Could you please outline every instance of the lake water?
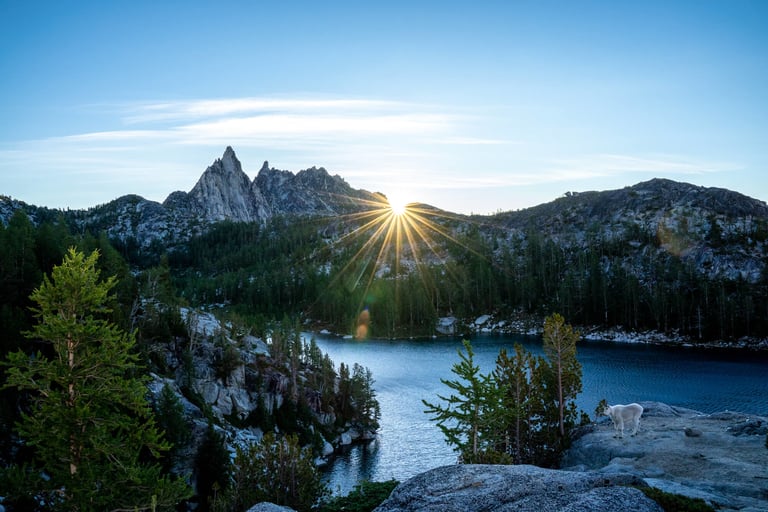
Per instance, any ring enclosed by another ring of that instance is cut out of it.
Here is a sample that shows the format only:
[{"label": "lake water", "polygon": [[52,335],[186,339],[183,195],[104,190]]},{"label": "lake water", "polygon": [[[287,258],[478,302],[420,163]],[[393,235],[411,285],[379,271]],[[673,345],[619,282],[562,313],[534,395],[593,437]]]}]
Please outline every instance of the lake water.
[{"label": "lake water", "polygon": [[[424,412],[423,399],[436,403],[438,394],[446,394],[448,389],[439,379],[455,379],[450,367],[459,360],[457,352],[462,346],[460,339],[369,341],[361,342],[317,335],[315,340],[337,365],[358,363],[371,369],[375,380],[374,386],[381,409],[381,427],[377,439],[367,444],[354,446],[325,469],[329,485],[335,493],[346,494],[361,480],[382,481],[394,478],[400,481],[437,466],[455,463],[456,455],[445,442],[441,432]],[[591,416],[602,397],[610,403],[625,403],[650,400],[693,409],[706,413],[728,410],[768,416],[768,354],[747,352],[695,349],[587,341],[578,344],[578,358],[583,368],[583,390],[577,399],[577,405]],[[542,354],[540,338],[531,336],[481,336],[471,339],[476,361],[484,374],[492,371],[500,348],[506,347],[511,355],[513,342],[520,343],[533,354]]]}]

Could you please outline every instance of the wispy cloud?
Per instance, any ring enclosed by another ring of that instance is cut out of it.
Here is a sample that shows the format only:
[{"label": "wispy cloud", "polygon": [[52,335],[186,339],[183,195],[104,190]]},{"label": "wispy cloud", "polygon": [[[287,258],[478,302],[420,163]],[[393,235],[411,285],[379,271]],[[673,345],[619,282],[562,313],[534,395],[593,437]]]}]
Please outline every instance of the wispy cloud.
[{"label": "wispy cloud", "polygon": [[[587,152],[571,156],[555,141],[529,143],[491,131],[481,115],[460,109],[433,105],[371,99],[235,98],[191,101],[152,102],[105,106],[101,112],[115,115],[105,121],[104,129],[0,147],[0,175],[17,182],[15,194],[22,197],[37,188],[36,182],[63,180],[75,188],[97,190],[102,194],[92,205],[130,192],[161,200],[173,190],[191,187],[205,166],[229,144],[236,148],[246,169],[255,167],[254,159],[262,158],[294,172],[312,165],[321,165],[347,179],[354,187],[385,192],[394,188],[414,190],[414,196],[431,190],[436,194],[448,193],[465,198],[468,190],[478,197],[503,194],[540,185],[573,190],[599,178],[625,178],[629,182],[644,174],[671,177],[738,170],[739,166],[726,162],[707,161],[681,155],[642,155]],[[35,184],[14,171],[19,168],[38,169]]]},{"label": "wispy cloud", "polygon": [[434,135],[448,129],[452,122],[450,116],[431,114],[413,114],[393,113],[386,115],[358,114],[345,116],[339,115],[277,114],[240,118],[228,118],[179,126],[173,130],[179,143],[199,143],[204,142],[220,144],[220,141],[237,140],[257,145],[279,139],[289,139],[298,144],[303,140],[314,141],[342,137],[358,142],[364,138],[387,136],[422,136],[426,134]]},{"label": "wispy cloud", "polygon": [[70,135],[51,139],[64,141],[90,143],[109,142],[130,141],[158,139],[168,139],[171,135],[168,131],[158,130],[112,130],[110,131],[94,132]]},{"label": "wispy cloud", "polygon": [[160,102],[124,105],[116,122],[131,128],[72,134],[61,138],[71,143],[94,144],[105,142],[152,140],[185,145],[190,144],[217,146],[236,143],[241,146],[288,145],[297,148],[320,141],[340,145],[372,143],[383,138],[418,138],[425,141],[452,144],[480,144],[497,143],[459,134],[461,116],[434,106],[389,101],[358,99],[278,99],[236,98],[179,102]]},{"label": "wispy cloud", "polygon": [[203,119],[225,116],[258,115],[270,113],[299,113],[339,111],[354,113],[399,110],[406,108],[406,104],[398,102],[366,99],[321,99],[233,98],[231,99],[206,99],[190,101],[147,103],[143,104],[131,104],[124,107],[123,119],[127,124],[196,119]]}]

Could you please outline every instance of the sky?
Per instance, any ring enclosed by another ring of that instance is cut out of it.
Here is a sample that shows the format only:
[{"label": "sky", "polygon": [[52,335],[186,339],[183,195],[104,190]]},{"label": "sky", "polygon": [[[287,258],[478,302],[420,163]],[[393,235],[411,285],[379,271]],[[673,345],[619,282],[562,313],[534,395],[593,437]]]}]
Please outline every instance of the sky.
[{"label": "sky", "polygon": [[722,0],[672,1],[472,1],[302,2],[280,1],[0,1],[0,194],[44,207],[82,209],[131,193],[160,202],[175,190],[190,191],[205,169],[231,145],[251,180],[266,161],[274,168],[296,172],[316,165],[344,178],[351,186],[460,213],[488,214],[529,207],[556,199],[567,192],[617,189],[657,177],[734,190],[766,202],[768,191],[768,1]]}]

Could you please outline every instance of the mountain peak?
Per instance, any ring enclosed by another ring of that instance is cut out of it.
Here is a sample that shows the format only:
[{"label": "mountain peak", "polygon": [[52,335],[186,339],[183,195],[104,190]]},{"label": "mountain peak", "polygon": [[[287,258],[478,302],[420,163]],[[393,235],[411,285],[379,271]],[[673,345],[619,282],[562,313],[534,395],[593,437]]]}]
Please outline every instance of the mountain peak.
[{"label": "mountain peak", "polygon": [[248,222],[257,220],[262,221],[270,216],[269,208],[258,190],[253,190],[249,178],[245,173],[231,146],[228,146],[222,157],[209,166],[189,194],[204,217],[210,221],[229,220]]},{"label": "mountain peak", "polygon": [[221,159],[217,159],[213,166],[220,162],[223,172],[227,174],[238,174],[243,173],[241,163],[237,158],[235,153],[231,146],[227,146],[227,147]]}]

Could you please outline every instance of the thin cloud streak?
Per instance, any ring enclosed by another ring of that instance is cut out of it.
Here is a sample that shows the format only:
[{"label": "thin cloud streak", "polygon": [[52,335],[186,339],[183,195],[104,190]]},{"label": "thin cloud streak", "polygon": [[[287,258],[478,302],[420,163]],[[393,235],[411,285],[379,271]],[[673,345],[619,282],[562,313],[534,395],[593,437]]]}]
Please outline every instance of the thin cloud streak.
[{"label": "thin cloud streak", "polygon": [[[124,182],[164,184],[163,189],[150,193],[134,189],[127,192],[159,196],[195,181],[204,168],[229,144],[237,150],[246,169],[254,167],[253,155],[258,151],[264,159],[295,172],[312,165],[324,166],[333,174],[339,174],[355,187],[373,191],[412,190],[415,201],[417,192],[442,191],[459,192],[472,190],[494,195],[520,187],[564,183],[567,189],[579,188],[594,178],[647,175],[696,175],[741,169],[732,163],[708,162],[676,155],[584,154],[555,158],[520,141],[489,138],[477,135],[484,130],[483,119],[450,109],[388,101],[356,99],[308,100],[243,98],[239,99],[133,104],[114,120],[130,129],[113,129],[17,143],[0,151],[0,173],[10,172],[23,165],[43,169],[42,175],[63,174]],[[190,146],[198,156],[211,148],[210,159],[190,166]],[[477,150],[458,158],[449,146],[477,146]],[[555,141],[545,151],[549,152],[557,148]]]},{"label": "thin cloud streak", "polygon": [[234,99],[198,100],[186,102],[173,102],[142,104],[126,107],[127,112],[123,120],[128,124],[191,119],[202,119],[223,116],[282,112],[289,113],[322,111],[371,112],[385,110],[404,110],[410,107],[406,104],[397,102],[381,100],[351,99],[286,99],[264,98],[232,98]]},{"label": "thin cloud streak", "polygon": [[[530,169],[523,171],[489,169],[482,173],[463,174],[457,173],[447,173],[443,170],[415,169],[399,169],[398,183],[404,187],[441,189],[472,190],[519,187],[525,187],[563,182],[571,182],[633,174],[646,174],[656,176],[662,174],[697,175],[738,170],[739,166],[734,164],[718,162],[700,162],[669,155],[665,157],[648,157],[628,155],[606,154],[608,155],[588,155],[578,158],[539,163],[540,170]],[[380,171],[381,176],[392,176],[392,172]],[[370,175],[366,172],[359,175]]]},{"label": "thin cloud streak", "polygon": [[270,115],[242,118],[231,118],[182,126],[174,130],[180,143],[198,143],[205,141],[240,139],[270,140],[286,137],[315,140],[331,137],[345,136],[356,139],[366,136],[375,136],[394,135],[401,136],[440,132],[452,123],[450,117],[442,115],[397,114],[380,116],[332,116],[292,115]]}]

